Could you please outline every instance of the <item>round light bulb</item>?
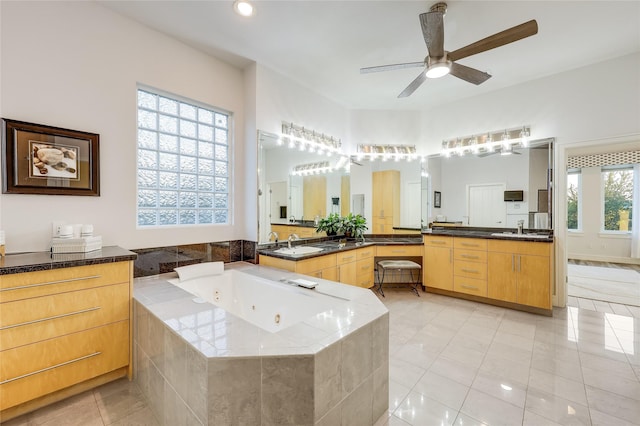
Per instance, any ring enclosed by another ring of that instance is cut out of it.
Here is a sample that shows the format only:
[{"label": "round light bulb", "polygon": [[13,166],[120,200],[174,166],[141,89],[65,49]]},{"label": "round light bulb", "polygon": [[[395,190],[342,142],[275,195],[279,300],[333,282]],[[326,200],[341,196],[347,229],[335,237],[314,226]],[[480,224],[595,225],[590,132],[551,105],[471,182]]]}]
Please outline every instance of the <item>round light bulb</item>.
[{"label": "round light bulb", "polygon": [[249,1],[245,0],[236,0],[233,4],[234,9],[236,12],[238,14],[245,17],[248,17],[253,15],[255,10],[253,6]]}]

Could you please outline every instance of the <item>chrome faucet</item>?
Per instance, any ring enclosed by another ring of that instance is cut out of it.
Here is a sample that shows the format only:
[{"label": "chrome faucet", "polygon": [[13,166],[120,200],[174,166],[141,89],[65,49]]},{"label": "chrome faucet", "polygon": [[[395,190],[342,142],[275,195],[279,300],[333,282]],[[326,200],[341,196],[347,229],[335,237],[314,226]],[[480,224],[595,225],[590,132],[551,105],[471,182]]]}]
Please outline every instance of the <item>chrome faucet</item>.
[{"label": "chrome faucet", "polygon": [[519,235],[523,234],[523,232],[524,220],[518,220],[517,223],[517,234]]},{"label": "chrome faucet", "polygon": [[288,248],[291,249],[292,247],[291,242],[299,239],[299,236],[297,234],[293,233],[289,235],[288,240]]},{"label": "chrome faucet", "polygon": [[271,231],[268,235],[268,240],[270,240],[273,235],[274,239],[274,241],[277,245],[279,237],[277,232],[273,231]]},{"label": "chrome faucet", "polygon": [[295,216],[293,215],[291,215],[289,219],[290,224],[291,223],[295,223],[296,219],[295,221]]}]

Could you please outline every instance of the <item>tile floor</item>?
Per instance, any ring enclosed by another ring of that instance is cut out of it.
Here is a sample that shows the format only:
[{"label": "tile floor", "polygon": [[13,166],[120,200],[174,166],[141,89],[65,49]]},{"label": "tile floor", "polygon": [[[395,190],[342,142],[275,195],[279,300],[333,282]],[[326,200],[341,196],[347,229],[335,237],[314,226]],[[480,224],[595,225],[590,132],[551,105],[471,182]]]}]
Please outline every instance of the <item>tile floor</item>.
[{"label": "tile floor", "polygon": [[640,265],[576,260],[569,260],[567,265],[568,285],[568,292],[569,296],[597,301],[640,307]]},{"label": "tile floor", "polygon": [[[612,312],[603,312],[578,306],[555,310],[551,318],[421,292],[421,298],[405,289],[385,289],[386,298],[382,299],[390,311],[390,408],[388,414],[377,421],[376,426],[437,425],[607,425],[640,425],[640,319]],[[153,425],[157,424],[135,385],[126,381],[118,381],[6,423],[5,426],[28,425]]]}]

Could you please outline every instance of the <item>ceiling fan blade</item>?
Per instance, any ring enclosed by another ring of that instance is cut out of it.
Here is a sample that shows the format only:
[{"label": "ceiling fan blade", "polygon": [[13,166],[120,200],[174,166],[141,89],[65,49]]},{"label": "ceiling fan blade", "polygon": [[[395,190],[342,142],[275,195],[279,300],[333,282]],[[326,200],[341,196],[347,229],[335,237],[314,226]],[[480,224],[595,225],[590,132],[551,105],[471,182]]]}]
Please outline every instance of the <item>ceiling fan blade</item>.
[{"label": "ceiling fan blade", "polygon": [[424,39],[428,49],[429,56],[436,58],[444,57],[444,33],[443,12],[429,12],[427,13],[423,13],[419,15]]},{"label": "ceiling fan blade", "polygon": [[419,74],[417,78],[412,81],[398,96],[398,98],[408,97],[409,96],[427,79],[425,71],[424,71]]},{"label": "ceiling fan blade", "polygon": [[450,74],[456,77],[471,83],[478,85],[484,82],[489,79],[491,75],[476,69],[452,62],[450,70]]},{"label": "ceiling fan blade", "polygon": [[490,36],[471,44],[449,53],[448,56],[449,60],[454,61],[508,44],[533,35],[537,34],[538,30],[538,26],[536,20],[532,20],[508,29]]},{"label": "ceiling fan blade", "polygon": [[412,62],[410,63],[405,63],[376,66],[363,68],[359,69],[361,74],[377,72],[395,70],[400,69],[420,67],[424,67],[426,63],[422,62]]}]

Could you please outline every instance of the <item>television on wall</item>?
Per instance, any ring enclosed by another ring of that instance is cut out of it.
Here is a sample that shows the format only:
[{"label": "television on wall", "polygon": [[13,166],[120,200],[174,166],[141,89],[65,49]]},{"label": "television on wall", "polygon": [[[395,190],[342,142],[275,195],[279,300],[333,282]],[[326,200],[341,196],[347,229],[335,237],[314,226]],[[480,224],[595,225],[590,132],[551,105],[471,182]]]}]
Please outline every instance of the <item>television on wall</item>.
[{"label": "television on wall", "polygon": [[508,191],[504,191],[504,201],[507,202],[514,202],[523,201],[523,190],[506,190]]}]

